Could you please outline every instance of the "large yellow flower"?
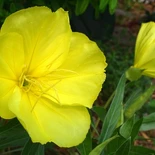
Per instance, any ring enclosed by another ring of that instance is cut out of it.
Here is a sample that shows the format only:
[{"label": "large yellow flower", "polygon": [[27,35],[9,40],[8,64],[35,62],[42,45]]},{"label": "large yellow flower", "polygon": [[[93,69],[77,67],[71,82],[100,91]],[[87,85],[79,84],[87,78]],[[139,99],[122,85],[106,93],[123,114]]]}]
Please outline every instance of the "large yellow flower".
[{"label": "large yellow flower", "polygon": [[155,77],[155,23],[153,22],[148,22],[150,23],[146,23],[142,24],[141,28],[138,35],[136,43],[135,54],[134,66],[133,67],[141,70],[141,74],[144,75],[152,77]]},{"label": "large yellow flower", "polygon": [[29,134],[33,142],[39,142],[43,144],[49,142],[53,142],[62,147],[69,147],[77,145],[83,141],[87,133],[90,126],[90,117],[87,108],[91,108],[93,103],[101,89],[105,76],[104,70],[106,66],[105,58],[103,54],[94,42],[90,41],[86,36],[80,33],[74,33],[72,32],[69,24],[68,13],[61,9],[51,13],[51,10],[46,7],[31,7],[33,8],[24,9],[13,14],[7,18],[2,26],[0,34],[0,116],[7,119],[17,117]]}]

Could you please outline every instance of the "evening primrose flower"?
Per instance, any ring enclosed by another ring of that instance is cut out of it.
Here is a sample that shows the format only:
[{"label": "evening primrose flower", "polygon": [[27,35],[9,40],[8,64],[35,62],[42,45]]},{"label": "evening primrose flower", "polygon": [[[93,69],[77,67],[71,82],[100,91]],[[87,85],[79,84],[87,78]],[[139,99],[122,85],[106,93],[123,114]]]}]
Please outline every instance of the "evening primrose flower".
[{"label": "evening primrose flower", "polygon": [[148,22],[150,23],[145,23],[141,26],[136,42],[135,53],[134,64],[127,72],[127,79],[128,77],[131,81],[136,80],[142,75],[144,75],[155,78],[155,23],[153,22]]},{"label": "evening primrose flower", "polygon": [[87,108],[91,108],[94,101],[97,97],[100,90],[105,79],[105,68],[106,66],[105,57],[95,43],[91,41],[84,35],[80,33],[76,33],[72,32],[69,24],[68,13],[62,9],[58,9],[56,12],[52,12],[48,7],[33,7],[32,8],[24,9],[13,14],[8,17],[7,18],[2,26],[0,34],[0,116],[6,119],[10,119],[16,117],[27,131],[33,142],[39,142],[42,144],[49,142],[53,142],[62,147],[69,147],[77,145],[83,141],[90,127],[90,117]]}]

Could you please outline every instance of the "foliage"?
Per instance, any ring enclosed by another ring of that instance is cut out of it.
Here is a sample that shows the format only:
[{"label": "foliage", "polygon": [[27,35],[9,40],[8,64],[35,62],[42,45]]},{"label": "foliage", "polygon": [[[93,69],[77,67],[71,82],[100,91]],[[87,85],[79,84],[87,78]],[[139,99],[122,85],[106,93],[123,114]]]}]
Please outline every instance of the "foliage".
[{"label": "foliage", "polygon": [[94,10],[95,8],[96,15],[99,15],[102,11],[103,13],[108,5],[109,5],[109,10],[111,14],[113,14],[116,8],[117,4],[117,0],[96,0],[74,0],[76,1],[68,0],[32,0],[10,0],[4,1],[6,0],[1,0],[0,3],[0,16],[1,22],[0,20],[1,24],[7,16],[12,13],[20,9],[37,5],[42,6],[40,5],[44,5],[49,7],[54,11],[61,7],[62,7],[67,10],[69,10],[71,14],[75,12],[76,16],[83,14],[86,10],[89,5],[93,6]]}]

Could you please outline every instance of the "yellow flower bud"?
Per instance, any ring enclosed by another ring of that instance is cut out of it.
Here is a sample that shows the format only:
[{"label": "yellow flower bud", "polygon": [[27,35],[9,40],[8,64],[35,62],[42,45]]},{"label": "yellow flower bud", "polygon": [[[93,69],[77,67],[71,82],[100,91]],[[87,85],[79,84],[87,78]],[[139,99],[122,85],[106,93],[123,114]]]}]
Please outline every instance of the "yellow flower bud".
[{"label": "yellow flower bud", "polygon": [[144,75],[155,78],[155,24],[154,22],[150,22],[148,23],[143,23],[141,27],[136,41],[135,54],[134,64],[133,67],[141,70],[142,71],[142,75]]}]

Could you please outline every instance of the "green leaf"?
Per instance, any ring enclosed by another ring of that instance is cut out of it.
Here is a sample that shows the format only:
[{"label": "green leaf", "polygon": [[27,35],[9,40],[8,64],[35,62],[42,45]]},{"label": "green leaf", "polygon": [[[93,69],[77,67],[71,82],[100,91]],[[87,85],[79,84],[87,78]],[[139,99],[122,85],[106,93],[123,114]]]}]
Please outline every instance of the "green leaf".
[{"label": "green leaf", "polygon": [[113,140],[109,143],[108,144],[106,148],[106,150],[104,150],[105,155],[112,155],[116,153],[119,148],[123,145],[126,140],[127,139],[125,139],[122,137],[117,137],[117,138]]},{"label": "green leaf", "polygon": [[99,141],[100,143],[111,137],[111,136],[117,125],[118,121],[119,121],[121,116],[122,104],[124,95],[124,91],[126,79],[125,75],[123,74],[121,78],[115,91],[115,95],[113,99],[111,104],[104,121],[103,124],[100,137],[99,136]]},{"label": "green leaf", "polygon": [[89,2],[89,0],[77,0],[76,3],[75,13],[77,16],[83,13],[84,13],[88,6]]},{"label": "green leaf", "polygon": [[94,12],[95,16],[94,15],[95,19],[98,19],[99,18],[99,14],[100,14],[98,1],[90,0],[90,4],[93,6],[94,10],[95,14]]},{"label": "green leaf", "polygon": [[140,127],[142,123],[143,119],[141,119],[137,121],[136,122],[133,127],[132,129],[131,136],[131,141],[133,142],[136,136],[138,135]]},{"label": "green leaf", "polygon": [[121,136],[122,136],[126,139],[128,139],[131,135],[132,130],[134,123],[134,117],[133,117],[129,119],[121,126],[121,127],[119,132]]},{"label": "green leaf", "polygon": [[92,149],[92,145],[91,132],[89,131],[84,141],[82,142],[84,143],[82,143],[76,147],[80,154],[81,155],[88,155],[89,153]]},{"label": "green leaf", "polygon": [[124,122],[124,117],[123,104],[122,106],[120,118],[116,126],[116,128],[119,128]]},{"label": "green leaf", "polygon": [[16,146],[20,146],[24,144],[27,140],[29,136],[28,135],[26,131],[25,130],[18,121],[17,119],[14,119],[10,121],[5,125],[1,127],[0,128],[0,139],[1,137],[0,145],[0,149],[6,148],[7,147]]},{"label": "green leaf", "polygon": [[143,119],[142,126],[141,124],[140,130],[143,131],[155,129],[155,112],[153,113],[152,113],[149,115],[144,117]]},{"label": "green leaf", "polygon": [[130,137],[127,139],[122,138],[124,137],[119,137],[115,139],[108,144],[104,153],[106,153],[103,155],[128,155],[129,152],[131,147],[131,139]]},{"label": "green leaf", "polygon": [[130,151],[131,145],[131,138],[128,138],[121,146],[122,147],[118,147],[120,148],[112,155],[128,155]]},{"label": "green leaf", "polygon": [[106,113],[106,109],[105,111],[104,107],[98,106],[94,106],[92,109],[98,116],[103,122],[105,117]]},{"label": "green leaf", "polygon": [[116,135],[108,139],[107,140],[100,144],[92,150],[89,154],[90,155],[100,155],[102,151],[109,142],[118,137],[118,135]]},{"label": "green leaf", "polygon": [[129,118],[133,116],[137,110],[139,110],[146,102],[151,96],[155,89],[155,86],[153,85],[149,87],[145,92],[140,95],[139,94],[139,98],[138,96],[135,101],[127,108],[126,107],[125,114],[126,118]]},{"label": "green leaf", "polygon": [[117,0],[110,0],[109,4],[109,8],[110,14],[113,14],[114,13],[117,6]]},{"label": "green leaf", "polygon": [[44,145],[41,145],[41,143],[38,147],[37,151],[35,155],[44,155]]},{"label": "green leaf", "polygon": [[44,146],[39,143],[31,143],[33,142],[29,139],[25,145],[23,150],[21,154],[22,155],[44,155]]},{"label": "green leaf", "polygon": [[128,109],[133,103],[133,101],[134,103],[136,99],[141,95],[142,91],[142,89],[140,88],[139,88],[135,90],[134,88],[134,90],[129,97],[124,105],[124,110],[125,112],[127,108]]},{"label": "green leaf", "polygon": [[4,4],[4,0],[0,0],[0,9],[2,9]]},{"label": "green leaf", "polygon": [[0,135],[2,138],[2,135],[8,132],[10,132],[10,130],[15,128],[19,126],[20,126],[20,124],[18,120],[17,119],[14,119],[10,120],[7,124],[0,127]]},{"label": "green leaf", "polygon": [[148,104],[148,111],[151,113],[155,111],[155,99],[151,99]]},{"label": "green leaf", "polygon": [[104,12],[106,8],[109,1],[110,0],[100,0],[99,9],[100,11]]},{"label": "green leaf", "polygon": [[129,155],[155,155],[155,151],[150,149],[139,146],[136,146],[132,147],[130,152]]},{"label": "green leaf", "polygon": [[17,146],[21,146],[22,145],[27,141],[28,137],[27,133],[22,131],[19,132],[17,129],[18,132],[16,134],[12,133],[12,136],[10,136],[8,135],[5,139],[1,139],[0,144],[0,149],[7,148],[5,147]]},{"label": "green leaf", "polygon": [[155,108],[155,100],[151,100],[149,103],[149,105],[151,108]]}]

